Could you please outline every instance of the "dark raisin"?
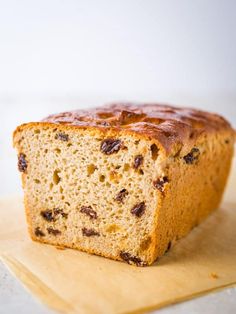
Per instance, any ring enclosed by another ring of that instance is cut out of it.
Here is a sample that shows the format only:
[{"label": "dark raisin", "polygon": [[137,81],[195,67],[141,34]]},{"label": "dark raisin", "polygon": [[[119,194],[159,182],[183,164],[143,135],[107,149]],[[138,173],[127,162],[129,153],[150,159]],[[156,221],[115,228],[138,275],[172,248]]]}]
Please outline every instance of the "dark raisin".
[{"label": "dark raisin", "polygon": [[40,213],[43,218],[47,221],[50,222],[55,220],[52,210],[44,210],[46,211],[41,211]]},{"label": "dark raisin", "polygon": [[98,121],[98,125],[99,124],[103,126],[108,127],[110,126],[110,123],[106,121]]},{"label": "dark raisin", "polygon": [[185,156],[182,158],[185,160],[186,164],[192,164],[198,160],[200,153],[199,149],[197,148],[192,148],[192,150]]},{"label": "dark raisin", "polygon": [[226,139],[225,142],[225,144],[229,144],[230,140],[229,142],[229,139]]},{"label": "dark raisin", "polygon": [[45,220],[49,222],[54,221],[55,221],[57,216],[60,215],[64,218],[67,218],[68,216],[68,214],[63,212],[63,210],[58,208],[54,208],[53,210],[49,210],[41,211],[41,215]]},{"label": "dark raisin", "polygon": [[92,236],[100,236],[99,232],[95,231],[97,230],[89,229],[84,227],[83,229],[82,227],[82,232],[83,236],[91,237]]},{"label": "dark raisin", "polygon": [[138,257],[134,256],[127,252],[121,251],[120,254],[121,259],[128,263],[129,264],[135,264],[137,266],[144,266],[148,265],[144,262]]},{"label": "dark raisin", "polygon": [[135,156],[134,160],[134,164],[133,165],[135,169],[139,168],[143,163],[144,158],[143,157],[142,155],[138,155],[136,156]]},{"label": "dark raisin", "polygon": [[171,241],[169,241],[165,252],[166,253],[170,250],[171,246]]},{"label": "dark raisin", "polygon": [[56,236],[57,235],[61,234],[61,231],[56,229],[53,229],[52,227],[48,227],[50,228],[47,228],[48,233]]},{"label": "dark raisin", "polygon": [[117,195],[115,198],[116,201],[120,203],[123,203],[124,198],[129,194],[127,190],[126,189],[122,189]]},{"label": "dark raisin", "polygon": [[136,216],[139,217],[140,217],[144,214],[146,207],[145,202],[142,202],[136,205],[131,209],[131,213]]},{"label": "dark raisin", "polygon": [[108,138],[110,139],[106,139],[101,142],[100,151],[107,155],[109,155],[115,153],[117,153],[120,149],[122,145],[122,144],[121,140],[117,139],[116,139]]},{"label": "dark raisin", "polygon": [[163,178],[160,178],[153,182],[154,187],[158,189],[159,191],[164,192],[164,188],[165,184],[169,182],[168,177],[164,176]]},{"label": "dark raisin", "polygon": [[140,168],[138,173],[141,175],[145,174],[143,173],[145,172],[141,169]]},{"label": "dark raisin", "polygon": [[39,227],[38,226],[35,230],[35,232],[34,232],[36,236],[43,237],[45,236],[44,232],[41,231]]},{"label": "dark raisin", "polygon": [[26,158],[25,160],[26,155],[22,153],[20,153],[18,157],[18,168],[20,172],[26,172],[27,168],[27,163]]},{"label": "dark raisin", "polygon": [[96,211],[93,210],[91,206],[82,206],[80,210],[80,212],[85,214],[91,218],[89,219],[97,219],[97,215]]},{"label": "dark raisin", "polygon": [[62,132],[59,133],[58,132],[55,136],[55,139],[58,139],[62,141],[68,141],[69,139],[69,135]]},{"label": "dark raisin", "polygon": [[67,218],[68,217],[68,213],[65,213],[62,209],[58,208],[54,208],[53,210],[54,214],[54,217],[58,215],[60,215],[64,218]]}]

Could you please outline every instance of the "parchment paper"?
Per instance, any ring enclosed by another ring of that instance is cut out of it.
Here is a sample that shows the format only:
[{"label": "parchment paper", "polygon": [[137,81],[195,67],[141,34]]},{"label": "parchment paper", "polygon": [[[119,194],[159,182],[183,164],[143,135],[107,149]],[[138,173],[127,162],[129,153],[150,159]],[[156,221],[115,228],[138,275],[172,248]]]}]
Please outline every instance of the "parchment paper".
[{"label": "parchment paper", "polygon": [[162,307],[166,305],[188,299],[201,294],[236,283],[236,182],[235,177],[231,175],[230,183],[226,194],[226,198],[219,209],[202,224],[193,230],[190,235],[183,239],[167,254],[151,267],[139,268],[118,262],[69,249],[61,250],[51,246],[34,242],[29,238],[25,221],[22,199],[17,197],[0,200],[0,255],[2,260],[33,294],[53,309],[63,313],[125,313],[142,312]]}]

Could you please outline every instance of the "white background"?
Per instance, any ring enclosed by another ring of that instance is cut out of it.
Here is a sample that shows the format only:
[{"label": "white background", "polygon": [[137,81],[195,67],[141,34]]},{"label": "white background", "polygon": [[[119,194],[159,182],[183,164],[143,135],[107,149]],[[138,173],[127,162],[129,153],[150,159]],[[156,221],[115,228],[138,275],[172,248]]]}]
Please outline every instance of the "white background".
[{"label": "white background", "polygon": [[135,99],[143,97],[168,100],[178,96],[181,103],[181,96],[210,97],[226,102],[235,97],[236,89],[236,2],[232,0],[167,0],[163,1],[153,0],[67,0],[14,0],[0,0],[0,63],[1,67],[0,88],[3,95],[10,98],[16,93],[38,93],[42,95],[69,95],[73,94],[114,95]]}]

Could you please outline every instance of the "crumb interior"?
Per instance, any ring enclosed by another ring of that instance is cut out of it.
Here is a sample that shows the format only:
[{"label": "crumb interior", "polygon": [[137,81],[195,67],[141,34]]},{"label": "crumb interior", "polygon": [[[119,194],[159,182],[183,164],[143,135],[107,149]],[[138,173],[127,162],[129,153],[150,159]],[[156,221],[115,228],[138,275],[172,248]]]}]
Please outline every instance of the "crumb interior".
[{"label": "crumb interior", "polygon": [[121,256],[125,254],[141,257],[147,255],[151,243],[150,235],[153,231],[154,222],[158,201],[158,194],[156,190],[158,182],[162,189],[165,179],[162,168],[162,163],[158,148],[153,142],[131,136],[106,136],[106,134],[99,134],[95,135],[81,130],[74,131],[70,130],[63,131],[59,128],[35,127],[23,130],[20,140],[21,154],[26,164],[24,179],[24,188],[32,232],[37,238],[53,244],[78,248],[103,255],[114,257]]}]

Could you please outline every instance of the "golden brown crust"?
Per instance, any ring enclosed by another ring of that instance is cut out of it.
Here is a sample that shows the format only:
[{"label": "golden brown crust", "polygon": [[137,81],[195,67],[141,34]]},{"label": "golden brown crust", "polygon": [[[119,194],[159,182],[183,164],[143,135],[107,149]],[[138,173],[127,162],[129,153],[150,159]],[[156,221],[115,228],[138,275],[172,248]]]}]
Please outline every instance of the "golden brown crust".
[{"label": "golden brown crust", "polygon": [[172,149],[173,145],[180,144],[181,146],[189,142],[193,144],[199,136],[207,132],[212,132],[224,129],[231,129],[230,124],[222,117],[216,114],[206,112],[194,109],[175,107],[169,105],[155,104],[143,104],[122,103],[118,104],[112,104],[86,110],[78,110],[51,115],[42,121],[57,124],[61,124],[69,126],[86,127],[91,127],[102,130],[108,131],[110,129],[119,130],[123,130],[150,137],[158,140],[168,153]]}]

